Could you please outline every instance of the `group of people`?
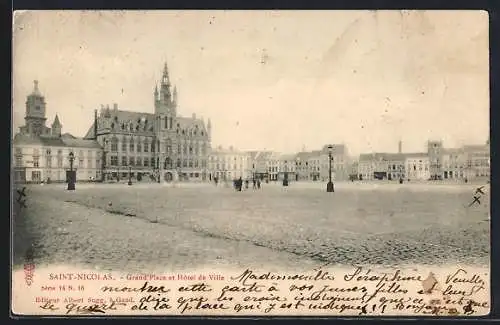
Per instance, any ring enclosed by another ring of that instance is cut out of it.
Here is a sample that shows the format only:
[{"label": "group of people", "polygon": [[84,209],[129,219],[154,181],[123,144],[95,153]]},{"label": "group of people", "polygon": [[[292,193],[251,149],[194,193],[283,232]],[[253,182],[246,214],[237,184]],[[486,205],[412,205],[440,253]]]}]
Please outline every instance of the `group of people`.
[{"label": "group of people", "polygon": [[[233,180],[233,186],[236,191],[242,191],[243,186],[243,182],[245,185],[245,189],[248,189],[249,187],[249,181],[247,178],[244,182],[241,177],[240,178]],[[254,179],[252,180],[253,184],[253,189],[260,189],[261,187],[261,183],[260,179]]]}]

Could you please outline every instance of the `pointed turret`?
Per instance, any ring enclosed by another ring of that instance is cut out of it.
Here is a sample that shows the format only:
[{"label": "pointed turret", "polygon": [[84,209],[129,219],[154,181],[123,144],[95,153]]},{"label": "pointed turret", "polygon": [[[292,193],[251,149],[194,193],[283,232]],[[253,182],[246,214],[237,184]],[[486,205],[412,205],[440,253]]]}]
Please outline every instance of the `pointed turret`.
[{"label": "pointed turret", "polygon": [[211,120],[212,119],[208,118],[207,126],[207,130],[209,141],[211,138],[211,128],[212,128],[211,124]]},{"label": "pointed turret", "polygon": [[173,103],[174,107],[176,107],[178,102],[178,95],[177,88],[178,87],[174,86],[173,93]]},{"label": "pointed turret", "polygon": [[58,117],[58,116],[57,112],[53,122],[51,126],[52,126],[51,130],[51,134],[55,136],[61,136],[62,126]]},{"label": "pointed turret", "polygon": [[94,121],[94,139],[97,140],[98,128],[98,120],[97,109],[95,110]]},{"label": "pointed turret", "polygon": [[169,74],[168,69],[167,62],[165,62],[164,67],[162,78],[162,84],[169,85],[170,85]]}]

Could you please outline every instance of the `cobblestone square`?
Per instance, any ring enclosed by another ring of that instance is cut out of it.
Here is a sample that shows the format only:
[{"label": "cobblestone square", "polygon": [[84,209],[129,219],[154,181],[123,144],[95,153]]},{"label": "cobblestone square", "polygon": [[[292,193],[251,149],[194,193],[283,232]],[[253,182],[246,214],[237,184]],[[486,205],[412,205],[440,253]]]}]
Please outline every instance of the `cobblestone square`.
[{"label": "cobblestone square", "polygon": [[489,199],[485,196],[481,203],[469,206],[474,194],[475,185],[409,185],[337,184],[335,193],[326,193],[322,184],[306,184],[294,183],[288,188],[265,183],[261,190],[235,191],[231,188],[206,184],[165,186],[158,184],[136,184],[132,186],[121,184],[90,185],[78,184],[76,192],[66,191],[64,185],[34,186],[27,188],[26,208],[19,208],[14,220],[15,260],[19,265],[29,249],[38,263],[63,264],[77,264],[99,268],[126,271],[162,268],[180,269],[206,267],[222,264],[242,266],[253,265],[273,265],[291,267],[325,264],[342,265],[360,265],[463,264],[485,265],[489,264]]}]

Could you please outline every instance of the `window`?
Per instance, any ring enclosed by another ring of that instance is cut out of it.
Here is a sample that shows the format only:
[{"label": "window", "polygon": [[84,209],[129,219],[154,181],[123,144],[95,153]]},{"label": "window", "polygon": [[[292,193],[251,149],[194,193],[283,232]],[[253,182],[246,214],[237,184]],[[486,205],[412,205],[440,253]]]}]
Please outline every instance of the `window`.
[{"label": "window", "polygon": [[187,159],[184,159],[183,162],[183,167],[187,167]]},{"label": "window", "polygon": [[39,166],[39,157],[37,156],[33,156],[33,166],[36,168],[40,167]]},{"label": "window", "polygon": [[127,151],[127,144],[125,139],[124,138],[121,144],[121,150],[123,151]]},{"label": "window", "polygon": [[121,165],[123,166],[127,166],[127,157],[126,156],[122,156],[122,161]]},{"label": "window", "polygon": [[17,167],[21,167],[22,165],[22,156],[16,156],[16,165]]},{"label": "window", "polygon": [[63,166],[63,160],[62,156],[58,156],[57,161],[57,166],[58,168],[62,168]]},{"label": "window", "polygon": [[81,158],[79,160],[79,165],[78,166],[82,168],[84,168],[84,160],[85,159]]},{"label": "window", "polygon": [[167,129],[168,129],[168,118],[164,118],[164,128]]},{"label": "window", "polygon": [[46,151],[46,155],[50,156],[51,154],[51,149],[47,149]]},{"label": "window", "polygon": [[166,154],[169,155],[171,154],[172,150],[172,143],[170,139],[167,139],[166,144]]},{"label": "window", "polygon": [[197,168],[198,166],[198,160],[194,160],[194,167]]},{"label": "window", "polygon": [[181,154],[181,144],[179,143],[177,147],[177,153],[180,154]]},{"label": "window", "polygon": [[183,152],[186,156],[187,152],[187,145],[185,142],[183,145]]},{"label": "window", "polygon": [[116,138],[112,138],[111,141],[111,151],[113,152],[117,152],[118,150],[118,139]]},{"label": "window", "polygon": [[22,153],[22,149],[20,148],[16,148],[15,151],[16,155],[21,155]]},{"label": "window", "polygon": [[96,159],[96,168],[97,168],[101,167],[101,163],[100,159]]},{"label": "window", "polygon": [[92,159],[88,159],[87,162],[87,168],[92,168]]},{"label": "window", "polygon": [[142,161],[141,157],[137,157],[136,162],[136,166],[142,166]]},{"label": "window", "polygon": [[134,150],[134,143],[132,139],[129,144],[129,149],[132,153]]},{"label": "window", "polygon": [[176,166],[179,168],[181,167],[181,160],[179,157],[177,160]]},{"label": "window", "polygon": [[136,150],[137,148],[137,152],[142,152],[142,147],[141,142],[139,142],[138,141],[137,146]]},{"label": "window", "polygon": [[154,154],[155,150],[155,143],[154,140],[151,144],[151,152],[153,152]]},{"label": "window", "polygon": [[110,158],[110,162],[111,166],[118,166],[118,157],[116,156],[111,156]]},{"label": "window", "polygon": [[146,140],[144,143],[144,152],[148,152],[149,148],[149,145]]},{"label": "window", "polygon": [[193,148],[191,144],[189,147],[189,154],[191,155],[193,152]]},{"label": "window", "polygon": [[134,157],[129,157],[129,164],[130,166],[134,166],[135,162],[134,161]]},{"label": "window", "polygon": [[149,165],[149,159],[148,158],[144,158],[143,162],[143,166],[146,167],[150,166]]}]

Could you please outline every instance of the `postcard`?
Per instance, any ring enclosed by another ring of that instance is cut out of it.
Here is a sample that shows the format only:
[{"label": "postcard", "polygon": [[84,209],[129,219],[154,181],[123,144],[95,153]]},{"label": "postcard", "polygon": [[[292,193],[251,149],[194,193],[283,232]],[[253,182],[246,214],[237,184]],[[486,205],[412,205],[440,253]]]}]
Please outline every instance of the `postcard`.
[{"label": "postcard", "polygon": [[238,11],[234,10],[140,11],[60,11],[15,11],[13,18],[13,97],[11,241],[12,245],[11,312],[13,316],[263,316],[380,316],[438,317],[487,315],[490,311],[490,189],[488,12],[480,11]]}]

